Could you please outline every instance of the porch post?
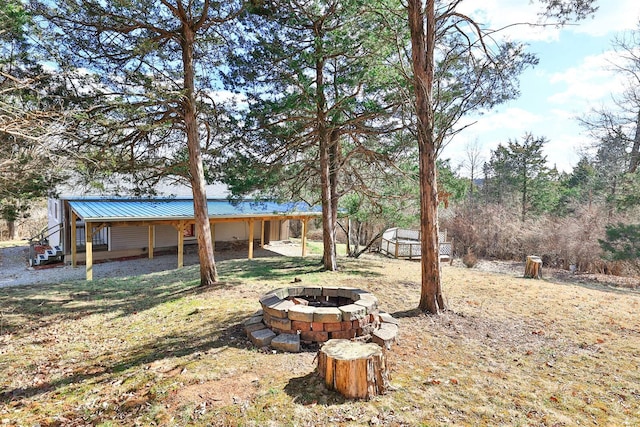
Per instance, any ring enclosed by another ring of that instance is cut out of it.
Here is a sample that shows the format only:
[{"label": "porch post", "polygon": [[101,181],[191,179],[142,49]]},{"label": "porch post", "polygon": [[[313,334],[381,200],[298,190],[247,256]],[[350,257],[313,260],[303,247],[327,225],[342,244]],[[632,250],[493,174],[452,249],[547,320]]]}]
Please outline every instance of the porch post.
[{"label": "porch post", "polygon": [[262,219],[261,224],[261,235],[260,248],[264,248],[265,232],[265,221],[266,220]]},{"label": "porch post", "polygon": [[76,242],[77,234],[77,229],[76,225],[77,217],[74,211],[71,209],[71,217],[70,221],[71,233],[71,251],[72,267],[75,268],[77,267],[77,240]]},{"label": "porch post", "polygon": [[253,259],[253,249],[254,224],[254,220],[250,218],[249,223],[249,249],[248,258],[249,260]]},{"label": "porch post", "polygon": [[211,238],[212,246],[212,248],[215,252],[215,224],[214,222],[210,222]]},{"label": "porch post", "polygon": [[302,248],[302,252],[301,256],[304,257],[306,256],[306,252],[307,238],[306,233],[307,235],[307,224],[308,218],[303,218],[302,221],[302,234],[301,238],[302,244],[301,243]]},{"label": "porch post", "polygon": [[177,268],[181,268],[183,267],[184,259],[184,233],[185,225],[184,221],[180,221],[177,228],[178,232],[178,264]]},{"label": "porch post", "polygon": [[93,269],[92,250],[93,228],[93,224],[89,222],[85,222],[85,238],[86,258],[85,262],[86,266],[86,281],[92,281],[93,277]]},{"label": "porch post", "polygon": [[151,224],[148,228],[148,257],[149,259],[153,259],[154,255],[154,247],[155,243],[154,240],[155,236],[154,235],[155,227]]}]

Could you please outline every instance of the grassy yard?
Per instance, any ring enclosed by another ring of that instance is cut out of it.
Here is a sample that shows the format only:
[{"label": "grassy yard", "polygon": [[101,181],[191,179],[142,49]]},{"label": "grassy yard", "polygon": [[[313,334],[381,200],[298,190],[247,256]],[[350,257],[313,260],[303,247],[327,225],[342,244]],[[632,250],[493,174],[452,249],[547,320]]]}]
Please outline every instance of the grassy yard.
[{"label": "grassy yard", "polygon": [[[359,260],[340,259],[340,273],[321,272],[317,255],[303,259],[279,257],[219,262],[219,269],[224,282],[214,288],[198,288],[198,266],[136,277],[0,289],[0,424],[5,425],[75,426],[80,425],[200,425],[297,426],[338,425],[511,426],[640,425],[640,294],[629,289],[530,280],[443,265],[444,291],[450,310],[439,316],[428,316],[415,311],[419,297],[419,263],[368,256]],[[240,324],[259,308],[258,297],[272,288],[286,286],[297,277],[304,284],[357,286],[377,294],[383,308],[400,320],[400,343],[388,353],[393,390],[370,401],[345,401],[340,395],[327,391],[314,373],[314,352],[287,354],[260,351],[250,346]]]}]

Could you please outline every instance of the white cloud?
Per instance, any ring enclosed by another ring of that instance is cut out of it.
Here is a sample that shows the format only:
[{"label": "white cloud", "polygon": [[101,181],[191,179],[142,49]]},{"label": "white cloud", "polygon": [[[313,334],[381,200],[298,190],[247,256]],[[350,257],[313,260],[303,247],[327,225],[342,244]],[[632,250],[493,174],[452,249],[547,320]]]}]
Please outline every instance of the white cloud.
[{"label": "white cloud", "polygon": [[577,163],[579,159],[579,152],[585,143],[585,138],[578,133],[567,133],[565,134],[557,135],[546,144],[543,148],[543,152],[547,157],[547,165],[550,167],[556,166],[560,172],[570,172]]},{"label": "white cloud", "polygon": [[530,126],[540,122],[542,117],[520,108],[512,107],[504,110],[490,113],[475,118],[469,121],[478,121],[469,128],[471,132],[476,133],[499,130],[509,131],[512,130],[519,130]]},{"label": "white cloud", "polygon": [[459,7],[461,12],[467,14],[487,26],[494,30],[501,29],[499,36],[506,37],[513,40],[528,41],[538,41],[542,40],[549,41],[558,39],[560,30],[552,26],[545,27],[529,25],[534,24],[539,20],[540,5],[534,2],[527,0],[487,0],[480,4],[474,1],[464,2]]},{"label": "white cloud", "polygon": [[612,50],[599,55],[587,56],[578,66],[569,68],[560,73],[554,73],[549,76],[550,84],[564,84],[567,88],[558,92],[548,98],[549,102],[560,105],[571,104],[573,109],[584,109],[584,107],[608,101],[612,94],[620,93],[624,87],[624,76],[613,71],[611,65],[616,56]]},{"label": "white cloud", "polygon": [[500,143],[505,144],[511,139],[520,139],[526,132],[541,126],[545,122],[543,117],[520,108],[511,107],[500,111],[491,112],[481,116],[469,117],[465,124],[473,124],[455,137],[446,147],[441,157],[454,159],[454,164],[461,163],[466,156],[467,144],[477,141],[481,147],[482,155],[486,161],[490,158],[490,152],[496,148]]},{"label": "white cloud", "polygon": [[[493,29],[503,28],[518,23],[537,23],[540,19],[539,13],[543,10],[540,2],[527,0],[486,0],[480,3],[475,1],[464,2],[459,6],[458,10],[489,26]],[[616,32],[637,28],[638,20],[640,16],[640,3],[636,0],[597,1],[598,9],[594,15],[576,23],[567,25],[564,29],[578,33],[586,34],[597,37]],[[538,26],[516,25],[503,30],[500,34],[515,40],[526,41],[554,41],[558,39],[561,29],[554,26],[542,27]]]},{"label": "white cloud", "polygon": [[618,0],[610,1],[598,1],[597,4],[599,8],[593,18],[589,18],[581,22],[580,25],[570,27],[575,33],[583,33],[598,37],[606,35],[611,32],[618,32],[637,28],[638,18],[640,15],[640,3],[636,0]]},{"label": "white cloud", "polygon": [[232,102],[236,104],[246,104],[247,100],[246,96],[243,94],[235,93],[228,90],[218,90],[209,92],[209,96],[217,102]]}]

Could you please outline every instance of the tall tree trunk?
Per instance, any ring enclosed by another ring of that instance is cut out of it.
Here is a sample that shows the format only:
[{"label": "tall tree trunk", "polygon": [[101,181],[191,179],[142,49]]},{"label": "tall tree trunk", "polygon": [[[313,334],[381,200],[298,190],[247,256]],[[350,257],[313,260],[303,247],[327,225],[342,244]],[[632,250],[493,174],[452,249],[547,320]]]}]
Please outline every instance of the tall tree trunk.
[{"label": "tall tree trunk", "polygon": [[639,109],[636,121],[636,129],[633,144],[630,155],[629,170],[628,168],[629,173],[636,173],[637,169],[640,164],[640,111]]},{"label": "tall tree trunk", "polygon": [[[331,162],[330,158],[331,142],[327,122],[325,109],[326,107],[326,101],[324,91],[324,80],[323,69],[324,63],[321,59],[316,62],[316,99],[317,129],[319,144],[320,182],[321,188],[322,210],[323,240],[323,265],[326,270],[331,271],[337,271],[337,263],[335,251],[335,227],[333,207],[333,189],[331,183]],[[321,39],[321,34],[316,34],[317,39]]]},{"label": "tall tree trunk", "polygon": [[196,107],[193,60],[193,55],[195,40],[195,33],[184,16],[183,23],[182,56],[184,71],[184,93],[182,102],[189,157],[189,167],[193,198],[197,235],[200,266],[201,286],[211,285],[218,281],[218,275],[215,263],[213,247],[211,240],[211,230],[209,220],[203,163],[198,129]]},{"label": "tall tree trunk", "polygon": [[419,157],[420,194],[421,264],[421,294],[419,309],[435,314],[445,307],[441,291],[441,282],[438,249],[437,196],[436,169],[436,148],[434,136],[434,116],[432,99],[434,72],[435,18],[435,0],[427,0],[424,14],[422,10],[422,0],[408,0],[408,16],[411,38],[414,79]]},{"label": "tall tree trunk", "polygon": [[16,240],[16,230],[15,221],[13,220],[7,220],[6,223],[7,223],[8,233],[8,239],[11,240]]},{"label": "tall tree trunk", "polygon": [[351,256],[352,252],[351,247],[351,231],[352,233],[351,224],[351,218],[348,218],[347,221],[346,230],[345,235],[346,233],[346,252],[348,256]]},{"label": "tall tree trunk", "polygon": [[339,130],[333,129],[330,134],[329,159],[329,176],[331,192],[332,218],[331,217],[333,234],[334,234],[332,242],[333,246],[332,250],[334,258],[337,259],[337,238],[336,234],[338,230],[337,224],[338,222],[338,207],[340,195],[338,193],[338,173],[341,168],[340,149],[340,144],[339,140],[340,134]]},{"label": "tall tree trunk", "polygon": [[320,133],[320,176],[321,186],[323,237],[323,265],[326,270],[333,271],[337,271],[337,263],[335,251],[335,224],[333,221],[334,216],[333,214],[332,191],[330,180],[329,144],[326,129]]}]

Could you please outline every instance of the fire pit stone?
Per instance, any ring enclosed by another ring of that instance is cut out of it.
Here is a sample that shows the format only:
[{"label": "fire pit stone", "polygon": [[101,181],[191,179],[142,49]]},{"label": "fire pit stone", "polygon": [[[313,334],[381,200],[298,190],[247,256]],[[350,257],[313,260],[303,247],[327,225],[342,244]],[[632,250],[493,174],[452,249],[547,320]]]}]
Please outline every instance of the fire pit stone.
[{"label": "fire pit stone", "polygon": [[[245,332],[254,345],[261,347],[268,345],[284,351],[300,351],[296,341],[305,344],[323,343],[329,339],[355,339],[363,341],[373,341],[388,348],[396,339],[398,329],[397,322],[390,314],[379,311],[377,298],[371,293],[358,288],[326,286],[322,287],[295,286],[295,287],[275,289],[267,293],[260,298],[262,310],[245,322]],[[266,330],[271,331],[275,336],[286,335],[275,340]]]}]

